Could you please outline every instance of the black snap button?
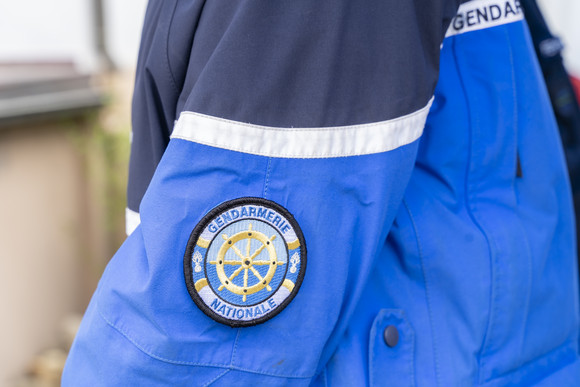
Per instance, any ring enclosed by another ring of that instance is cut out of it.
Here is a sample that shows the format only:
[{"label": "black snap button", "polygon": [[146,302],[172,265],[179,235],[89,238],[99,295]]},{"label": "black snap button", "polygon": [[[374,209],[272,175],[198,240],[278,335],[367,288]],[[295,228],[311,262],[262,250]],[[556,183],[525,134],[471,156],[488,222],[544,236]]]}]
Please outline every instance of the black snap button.
[{"label": "black snap button", "polygon": [[391,348],[396,346],[399,340],[399,335],[398,331],[396,327],[392,325],[390,325],[385,328],[384,333],[384,340],[387,346],[391,347]]}]

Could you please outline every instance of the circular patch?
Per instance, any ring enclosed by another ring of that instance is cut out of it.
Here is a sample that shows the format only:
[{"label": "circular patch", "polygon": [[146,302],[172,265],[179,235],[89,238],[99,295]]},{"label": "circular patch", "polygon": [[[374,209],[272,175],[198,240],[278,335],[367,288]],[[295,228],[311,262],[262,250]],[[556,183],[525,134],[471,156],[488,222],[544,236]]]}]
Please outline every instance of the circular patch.
[{"label": "circular patch", "polygon": [[252,326],[263,322],[273,317],[287,306],[296,294],[302,282],[306,266],[306,248],[303,235],[299,226],[292,215],[283,207],[276,203],[262,198],[240,198],[223,203],[209,212],[192,231],[187,247],[184,259],[184,270],[187,287],[193,300],[203,312],[216,321],[235,327]]}]

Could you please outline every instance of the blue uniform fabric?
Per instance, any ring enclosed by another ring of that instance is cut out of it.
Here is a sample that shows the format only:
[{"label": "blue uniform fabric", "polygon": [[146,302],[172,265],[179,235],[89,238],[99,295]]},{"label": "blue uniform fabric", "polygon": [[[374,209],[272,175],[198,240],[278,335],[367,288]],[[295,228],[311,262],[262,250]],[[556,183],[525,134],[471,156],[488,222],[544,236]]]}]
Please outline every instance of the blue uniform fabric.
[{"label": "blue uniform fabric", "polygon": [[[134,190],[132,210],[138,202],[141,221],[105,270],[69,355],[62,385],[575,386],[580,379],[578,285],[573,212],[558,132],[526,28],[516,1],[476,0],[459,5],[454,2],[372,2],[354,7],[348,2],[254,1],[152,2],[148,9],[134,107],[135,122],[131,171],[147,187],[149,169],[156,170],[141,202],[139,188]],[[300,291],[281,313],[260,325],[235,329],[211,320],[190,299],[183,276],[183,255],[192,229],[215,206],[238,197],[260,197],[282,204],[301,226],[308,248],[308,263]],[[256,152],[217,140],[212,145],[199,142],[205,127],[192,127],[189,138],[182,132],[167,138],[176,118],[176,130],[185,124],[183,112],[203,113],[205,122],[219,122],[223,129],[299,134],[347,130],[357,138],[370,138],[368,124],[401,122],[424,133],[402,140],[398,130],[387,135],[401,141],[383,152],[365,151],[366,145],[353,144],[357,154],[329,145],[329,155],[276,156],[271,143],[258,144]],[[394,347],[384,345],[383,332],[387,326],[396,326],[400,341]],[[161,149],[159,166],[145,167],[140,175],[137,166],[149,151],[151,166]],[[409,118],[426,107],[435,94],[426,122]],[[504,15],[492,21],[492,5]],[[175,54],[191,49],[191,57]]]}]

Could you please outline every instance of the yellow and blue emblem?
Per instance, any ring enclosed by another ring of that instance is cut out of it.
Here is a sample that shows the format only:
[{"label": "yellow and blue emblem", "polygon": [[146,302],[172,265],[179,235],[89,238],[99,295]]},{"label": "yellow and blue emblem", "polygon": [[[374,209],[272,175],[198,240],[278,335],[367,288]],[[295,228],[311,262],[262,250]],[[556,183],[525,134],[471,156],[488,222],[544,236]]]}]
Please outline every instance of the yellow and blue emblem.
[{"label": "yellow and blue emblem", "polygon": [[192,231],[184,259],[184,269],[187,288],[193,300],[203,312],[216,321],[235,327],[256,325],[270,319],[284,309],[294,297],[300,287],[306,267],[306,248],[302,232],[294,217],[282,206],[270,200],[249,197],[236,199],[223,203],[209,212]]}]

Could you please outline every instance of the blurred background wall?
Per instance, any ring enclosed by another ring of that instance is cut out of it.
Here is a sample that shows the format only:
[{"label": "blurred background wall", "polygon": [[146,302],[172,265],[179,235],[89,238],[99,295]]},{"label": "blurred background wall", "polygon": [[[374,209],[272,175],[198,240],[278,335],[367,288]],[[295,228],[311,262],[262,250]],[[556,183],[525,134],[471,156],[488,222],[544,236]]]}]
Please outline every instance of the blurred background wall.
[{"label": "blurred background wall", "polygon": [[141,26],[147,0],[52,0],[20,0],[16,1],[0,1],[0,304],[2,311],[0,322],[0,386],[44,386],[59,385],[60,371],[78,323],[106,263],[124,239],[125,186],[130,133],[130,101]]},{"label": "blurred background wall", "polygon": [[[80,319],[105,265],[125,237],[124,230],[125,187],[130,134],[130,102],[140,31],[147,0],[23,0],[15,1],[1,0],[0,5],[0,304],[2,311],[0,322],[0,386],[43,386],[58,385],[62,365]],[[540,4],[553,31],[563,39],[566,64],[572,73],[580,77],[580,3],[576,0],[541,0]]]},{"label": "blurred background wall", "polygon": [[[80,72],[93,72],[98,70],[98,54],[94,43],[95,35],[95,0],[55,0],[51,1],[33,0],[10,1],[4,0],[0,2],[0,62],[27,61],[73,61]],[[123,69],[130,69],[135,66],[140,33],[147,0],[102,0],[106,45],[116,65]]]}]

